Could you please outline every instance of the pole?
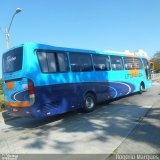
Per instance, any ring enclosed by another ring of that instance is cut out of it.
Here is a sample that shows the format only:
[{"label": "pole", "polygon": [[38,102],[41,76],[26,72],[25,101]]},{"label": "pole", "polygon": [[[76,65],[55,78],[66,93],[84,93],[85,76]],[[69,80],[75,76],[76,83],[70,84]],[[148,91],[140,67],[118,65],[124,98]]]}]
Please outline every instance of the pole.
[{"label": "pole", "polygon": [[9,49],[9,35],[8,30],[9,29],[5,28],[5,32],[6,44],[6,48]]},{"label": "pole", "polygon": [[12,23],[15,16],[17,14],[22,11],[21,10],[20,8],[17,8],[14,14],[13,15],[8,28],[6,26],[5,30],[5,34],[6,44],[7,49],[9,49],[10,45],[9,44],[10,40],[9,42],[9,34]]},{"label": "pole", "polygon": [[13,15],[8,28],[8,34],[9,32],[14,18],[17,13],[16,11]]}]

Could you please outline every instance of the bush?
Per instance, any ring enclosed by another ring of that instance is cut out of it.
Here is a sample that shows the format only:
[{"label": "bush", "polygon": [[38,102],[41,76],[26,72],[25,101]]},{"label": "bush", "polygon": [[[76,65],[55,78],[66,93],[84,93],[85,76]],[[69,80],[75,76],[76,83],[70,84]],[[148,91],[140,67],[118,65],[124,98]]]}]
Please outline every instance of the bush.
[{"label": "bush", "polygon": [[0,109],[4,110],[5,108],[5,104],[3,102],[0,106]]},{"label": "bush", "polygon": [[5,106],[4,101],[0,101],[0,111],[1,111],[5,110]]},{"label": "bush", "polygon": [[2,79],[0,79],[0,94],[3,94],[2,83]]},{"label": "bush", "polygon": [[0,95],[3,94],[3,90],[0,89]]},{"label": "bush", "polygon": [[5,107],[3,95],[2,84],[2,80],[0,78],[0,111],[5,109]]}]

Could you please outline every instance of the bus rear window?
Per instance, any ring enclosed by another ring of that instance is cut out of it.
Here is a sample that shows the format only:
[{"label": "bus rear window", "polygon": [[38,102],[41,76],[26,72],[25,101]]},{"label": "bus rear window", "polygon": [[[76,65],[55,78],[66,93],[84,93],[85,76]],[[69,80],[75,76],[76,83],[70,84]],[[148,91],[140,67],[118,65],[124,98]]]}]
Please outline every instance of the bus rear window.
[{"label": "bus rear window", "polygon": [[18,71],[22,69],[22,62],[23,52],[23,48],[21,47],[19,48],[17,48],[12,50],[8,52],[3,55],[3,61],[2,59],[3,65],[3,73],[10,73]]}]

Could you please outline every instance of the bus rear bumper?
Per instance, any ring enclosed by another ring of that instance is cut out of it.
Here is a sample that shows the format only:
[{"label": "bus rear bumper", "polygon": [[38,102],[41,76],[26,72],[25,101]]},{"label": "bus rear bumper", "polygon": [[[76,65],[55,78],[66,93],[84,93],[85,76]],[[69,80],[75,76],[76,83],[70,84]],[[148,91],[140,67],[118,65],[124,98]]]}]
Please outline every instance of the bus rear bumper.
[{"label": "bus rear bumper", "polygon": [[32,114],[26,114],[29,113],[29,112],[28,108],[23,108],[17,107],[7,106],[5,107],[6,109],[9,113],[11,115],[15,117],[33,117]]},{"label": "bus rear bumper", "polygon": [[7,106],[5,107],[6,109],[9,113],[11,115],[15,117],[25,117],[32,118],[30,117],[35,118],[42,118],[41,113],[36,111],[34,107],[17,107]]},{"label": "bus rear bumper", "polygon": [[35,106],[29,107],[17,107],[7,106],[6,104],[6,108],[10,115],[17,117],[17,116],[20,117],[36,118],[38,119],[47,117],[51,116],[55,116],[59,114],[65,113],[67,111],[60,111],[56,109],[48,110],[44,109],[46,108],[41,108],[40,110],[40,108]]}]

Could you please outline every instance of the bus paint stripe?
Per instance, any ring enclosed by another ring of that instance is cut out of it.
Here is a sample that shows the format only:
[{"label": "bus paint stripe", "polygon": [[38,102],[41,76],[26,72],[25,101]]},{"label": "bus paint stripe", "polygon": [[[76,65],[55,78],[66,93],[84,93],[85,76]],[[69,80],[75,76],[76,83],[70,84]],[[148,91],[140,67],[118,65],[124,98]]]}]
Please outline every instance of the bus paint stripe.
[{"label": "bus paint stripe", "polygon": [[30,107],[30,105],[31,107],[30,102],[5,102],[6,105],[14,107]]},{"label": "bus paint stripe", "polygon": [[113,82],[116,83],[122,84],[128,87],[129,89],[129,90],[126,95],[127,95],[131,92],[131,88],[128,84],[120,82]]},{"label": "bus paint stripe", "polygon": [[116,89],[110,86],[107,87],[114,89],[113,90],[115,91],[115,96],[114,94],[113,98],[116,98],[118,93],[117,93]]},{"label": "bus paint stripe", "polygon": [[19,94],[28,90],[24,90],[19,92],[18,92],[13,95],[13,99],[16,101],[18,101],[16,98],[17,94]]}]

